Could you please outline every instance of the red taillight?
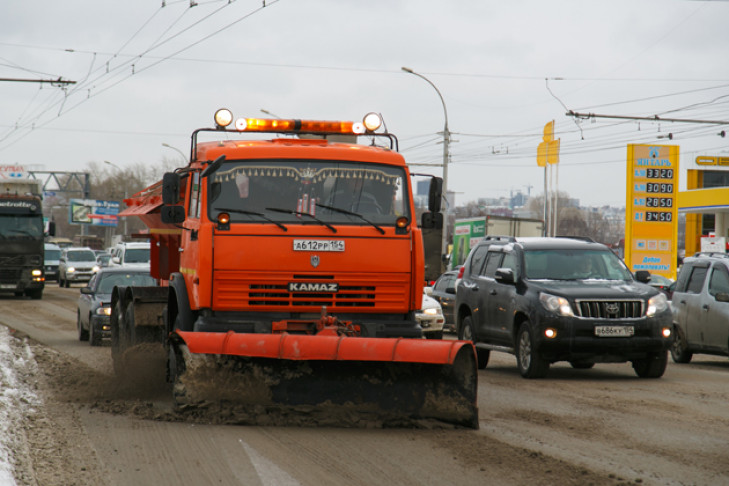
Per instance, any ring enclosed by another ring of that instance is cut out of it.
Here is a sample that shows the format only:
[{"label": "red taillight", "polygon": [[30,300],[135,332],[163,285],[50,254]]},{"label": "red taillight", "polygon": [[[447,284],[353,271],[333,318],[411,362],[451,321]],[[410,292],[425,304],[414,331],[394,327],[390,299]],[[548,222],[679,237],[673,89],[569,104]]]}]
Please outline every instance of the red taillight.
[{"label": "red taillight", "polygon": [[457,278],[458,279],[462,279],[464,273],[465,267],[466,266],[462,266],[459,271]]}]

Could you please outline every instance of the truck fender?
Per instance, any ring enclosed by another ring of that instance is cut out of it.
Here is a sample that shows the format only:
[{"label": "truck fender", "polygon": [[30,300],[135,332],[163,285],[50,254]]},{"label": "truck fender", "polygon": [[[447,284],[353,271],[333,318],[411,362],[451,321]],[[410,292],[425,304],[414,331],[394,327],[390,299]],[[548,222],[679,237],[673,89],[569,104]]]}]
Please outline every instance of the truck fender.
[{"label": "truck fender", "polygon": [[[175,330],[192,331],[194,326],[194,315],[190,307],[185,281],[181,273],[176,272],[170,275],[169,286],[170,290],[167,308],[167,328],[168,334]],[[177,325],[177,330],[175,324],[179,316],[179,321]]]}]

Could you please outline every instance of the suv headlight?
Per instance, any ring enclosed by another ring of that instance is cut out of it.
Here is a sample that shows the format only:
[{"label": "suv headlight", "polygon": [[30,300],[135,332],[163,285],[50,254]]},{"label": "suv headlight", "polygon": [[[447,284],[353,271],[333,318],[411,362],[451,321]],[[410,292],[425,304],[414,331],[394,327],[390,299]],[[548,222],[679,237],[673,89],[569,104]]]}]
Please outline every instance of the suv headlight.
[{"label": "suv headlight", "polygon": [[666,296],[662,293],[661,293],[654,296],[649,299],[646,311],[646,316],[651,317],[667,309],[669,304]]},{"label": "suv headlight", "polygon": [[539,299],[544,308],[551,312],[555,313],[562,316],[575,316],[568,300],[564,298],[545,293],[540,293]]}]

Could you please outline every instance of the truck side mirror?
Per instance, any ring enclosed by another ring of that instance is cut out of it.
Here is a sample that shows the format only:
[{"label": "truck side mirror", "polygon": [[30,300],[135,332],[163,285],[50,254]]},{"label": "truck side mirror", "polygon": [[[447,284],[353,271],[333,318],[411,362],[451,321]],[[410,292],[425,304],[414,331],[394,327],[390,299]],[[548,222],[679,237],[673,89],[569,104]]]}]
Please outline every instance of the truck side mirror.
[{"label": "truck side mirror", "polygon": [[49,221],[51,222],[48,222],[47,236],[55,236],[56,230],[56,223],[53,221]]},{"label": "truck side mirror", "polygon": [[434,213],[439,213],[441,209],[442,193],[443,182],[442,178],[436,177],[432,177],[429,188],[428,203],[428,210]]},{"label": "truck side mirror", "polygon": [[442,229],[443,225],[443,217],[442,213],[436,212],[429,213],[423,213],[421,217],[421,227],[423,228]]},{"label": "truck side mirror", "polygon": [[160,211],[161,219],[163,223],[177,224],[181,223],[185,221],[185,212],[184,207],[180,206],[163,206]]},{"label": "truck side mirror", "polygon": [[650,274],[648,271],[644,270],[639,270],[635,272],[635,277],[638,282],[646,283],[650,282],[651,278]]},{"label": "truck side mirror", "polygon": [[180,194],[180,176],[176,173],[166,173],[163,175],[162,186],[162,198],[164,204],[176,204],[179,202]]}]

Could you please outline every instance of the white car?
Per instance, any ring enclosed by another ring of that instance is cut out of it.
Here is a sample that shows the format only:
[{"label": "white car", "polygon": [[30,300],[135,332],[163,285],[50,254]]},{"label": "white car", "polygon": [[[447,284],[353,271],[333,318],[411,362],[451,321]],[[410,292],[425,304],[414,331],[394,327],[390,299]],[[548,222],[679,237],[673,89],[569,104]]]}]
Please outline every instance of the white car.
[{"label": "white car", "polygon": [[429,296],[424,294],[421,309],[415,313],[415,317],[422,328],[424,336],[429,339],[442,339],[443,333],[443,326],[445,322],[441,306],[436,300]]}]

